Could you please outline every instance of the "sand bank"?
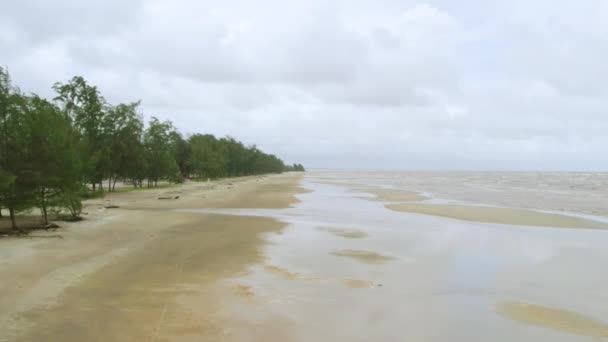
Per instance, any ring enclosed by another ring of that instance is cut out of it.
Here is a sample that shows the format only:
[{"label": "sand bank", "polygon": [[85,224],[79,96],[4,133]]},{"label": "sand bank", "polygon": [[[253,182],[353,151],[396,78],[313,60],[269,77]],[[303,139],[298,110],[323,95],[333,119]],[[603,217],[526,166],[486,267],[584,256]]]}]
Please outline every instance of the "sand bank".
[{"label": "sand bank", "polygon": [[368,199],[386,202],[398,202],[421,201],[428,199],[428,197],[424,196],[417,192],[403,189],[391,188],[380,188],[370,187],[360,183],[356,183],[329,181],[318,181],[315,183],[339,186],[348,188],[355,192],[367,193],[374,196]]},{"label": "sand bank", "polygon": [[590,220],[582,218],[557,214],[540,212],[530,210],[522,209],[464,205],[440,204],[408,203],[400,203],[398,204],[387,204],[386,208],[396,211],[407,212],[438,216],[461,220],[483,222],[513,225],[538,226],[547,227],[601,229],[608,228],[608,223]]},{"label": "sand bank", "polygon": [[384,202],[400,202],[423,201],[429,198],[424,196],[416,192],[407,190],[399,189],[393,189],[371,188],[362,188],[361,191],[374,195],[376,200]]},{"label": "sand bank", "polygon": [[351,239],[360,239],[368,237],[369,235],[365,232],[361,230],[355,229],[346,229],[335,227],[320,227],[319,230],[327,232],[340,237]]},{"label": "sand bank", "polygon": [[[284,224],[272,218],[183,213],[172,210],[181,207],[215,208],[220,207],[283,208],[295,202],[294,193],[298,192],[299,175],[282,175],[269,177],[250,177],[207,183],[191,183],[167,189],[111,194],[107,198],[85,202],[86,221],[68,224],[52,234],[62,234],[63,239],[0,239],[0,327],[0,341],[32,341],[43,340],[66,341],[219,341],[226,333],[219,301],[223,294],[235,291],[220,285],[222,279],[244,272],[249,265],[263,261],[259,250],[264,243],[263,234],[281,230]],[[178,200],[157,200],[167,195],[180,196]],[[120,207],[112,210],[103,209],[109,202]]]},{"label": "sand bank", "polygon": [[522,302],[502,302],[497,304],[496,308],[498,313],[513,320],[524,323],[554,329],[560,331],[581,335],[599,338],[603,338],[608,337],[608,323],[601,322],[593,318],[571,311]]},{"label": "sand bank", "polygon": [[342,257],[350,258],[364,263],[371,264],[380,264],[395,259],[391,257],[383,255],[373,251],[363,250],[359,250],[345,249],[331,252],[331,255]]}]

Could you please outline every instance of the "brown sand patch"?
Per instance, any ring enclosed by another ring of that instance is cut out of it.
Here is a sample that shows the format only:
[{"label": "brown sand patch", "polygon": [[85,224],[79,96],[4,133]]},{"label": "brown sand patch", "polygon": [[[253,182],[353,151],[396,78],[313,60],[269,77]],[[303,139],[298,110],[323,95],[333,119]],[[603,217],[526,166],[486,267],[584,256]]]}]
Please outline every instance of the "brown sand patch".
[{"label": "brown sand patch", "polygon": [[344,249],[344,250],[335,251],[330,253],[330,254],[335,256],[351,258],[364,263],[373,264],[379,264],[395,259],[392,257],[386,256],[372,251]]},{"label": "brown sand patch", "polygon": [[291,280],[319,280],[319,277],[309,276],[305,276],[298,272],[292,272],[284,268],[279,267],[274,265],[265,265],[264,268],[267,272],[284,279]]},{"label": "brown sand patch", "polygon": [[297,272],[292,272],[286,269],[277,266],[271,265],[265,265],[264,268],[266,271],[279,277],[290,280],[295,280],[301,278],[301,274]]},{"label": "brown sand patch", "polygon": [[500,314],[517,322],[549,328],[564,332],[593,337],[608,337],[608,324],[595,319],[572,311],[553,308],[522,302],[501,302],[496,305],[496,311]]},{"label": "brown sand patch", "polygon": [[216,201],[212,201],[206,206],[212,208],[283,208],[287,206],[291,206],[300,201],[294,196],[294,193],[305,193],[310,192],[310,190],[297,186],[302,176],[301,175],[280,179],[268,179],[265,184],[259,184],[255,192],[252,191],[243,193],[238,193],[234,196],[224,196]]},{"label": "brown sand patch", "polygon": [[[190,182],[173,186],[170,191],[166,189],[158,189],[132,191],[120,193],[108,193],[104,199],[98,199],[87,201],[85,211],[111,203],[121,207],[115,211],[132,210],[159,210],[194,208],[282,208],[289,207],[299,201],[293,194],[310,191],[299,186],[302,174],[290,173],[265,177],[252,176],[224,179],[208,182]],[[179,191],[179,199],[167,201],[158,200],[158,197],[174,196]]]},{"label": "brown sand patch", "polygon": [[249,286],[241,284],[237,284],[234,289],[237,295],[237,296],[249,299],[252,299],[255,295],[255,294],[251,286]]},{"label": "brown sand patch", "polygon": [[341,237],[353,239],[357,239],[369,237],[367,236],[369,235],[365,232],[360,230],[350,229],[345,229],[333,227],[320,227],[319,230],[331,233],[332,234]]},{"label": "brown sand patch", "polygon": [[537,212],[531,210],[506,208],[463,205],[427,204],[417,203],[401,203],[399,204],[388,204],[385,207],[391,210],[405,212],[410,212],[462,220],[503,224],[516,225],[567,228],[578,228],[597,229],[608,228],[608,223],[606,223],[575,217],[557,214]]},{"label": "brown sand patch", "polygon": [[[281,229],[285,225],[270,218],[214,215],[198,215],[197,221],[179,225],[161,232],[159,238],[152,240],[143,248],[132,252],[118,262],[112,263],[64,290],[62,295],[55,299],[56,304],[45,310],[34,310],[27,313],[27,319],[31,325],[22,340],[50,340],[73,341],[94,340],[101,335],[106,340],[180,340],[182,332],[190,336],[196,332],[198,340],[209,341],[219,340],[223,323],[216,314],[221,306],[220,298],[227,293],[219,287],[217,281],[241,272],[249,265],[263,261],[259,248],[263,243],[262,233]],[[250,298],[250,289],[240,288],[240,295]]]},{"label": "brown sand patch", "polygon": [[350,288],[362,289],[363,288],[369,288],[374,287],[374,283],[371,281],[362,280],[354,279],[342,279],[341,282],[344,285]]},{"label": "brown sand patch", "polygon": [[317,181],[316,183],[322,184],[342,186],[350,189],[355,192],[362,192],[374,195],[374,198],[366,198],[364,199],[387,202],[399,202],[422,201],[430,198],[420,195],[418,192],[402,189],[370,188],[362,184],[354,183],[330,181]]}]

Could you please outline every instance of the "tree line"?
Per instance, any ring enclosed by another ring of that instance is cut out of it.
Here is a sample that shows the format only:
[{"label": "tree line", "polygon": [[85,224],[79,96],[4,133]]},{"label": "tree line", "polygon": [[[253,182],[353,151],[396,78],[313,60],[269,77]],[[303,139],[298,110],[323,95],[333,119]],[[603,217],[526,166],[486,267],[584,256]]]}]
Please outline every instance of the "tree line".
[{"label": "tree line", "polygon": [[158,181],[181,182],[186,178],[200,179],[273,173],[288,171],[305,171],[301,164],[287,165],[275,155],[265,153],[255,146],[247,146],[232,137],[217,138],[210,134],[195,134],[184,137],[170,122],[152,117],[146,126],[139,102],[112,105],[107,102],[96,87],[89,84],[81,77],[75,77],[65,83],[57,83],[52,87],[58,96],[49,100],[34,94],[25,94],[13,85],[8,71],[0,66],[0,208],[8,209],[13,229],[17,229],[15,213],[39,207],[43,223],[47,226],[49,212],[67,212],[71,218],[80,218],[83,199],[95,192],[114,191],[118,181],[127,182],[136,188],[158,186]]}]

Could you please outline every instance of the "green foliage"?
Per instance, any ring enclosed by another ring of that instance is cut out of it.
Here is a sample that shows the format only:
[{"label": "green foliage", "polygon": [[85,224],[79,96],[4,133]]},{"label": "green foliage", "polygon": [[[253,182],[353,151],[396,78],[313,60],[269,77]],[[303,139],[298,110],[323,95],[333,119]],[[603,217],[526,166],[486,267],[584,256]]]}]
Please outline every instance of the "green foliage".
[{"label": "green foliage", "polygon": [[81,187],[70,189],[68,189],[60,194],[54,201],[54,207],[60,209],[58,210],[65,209],[69,214],[68,219],[72,220],[76,220],[80,219],[82,212],[83,207],[82,205],[82,201],[85,197],[87,191],[86,187],[82,186]]},{"label": "green foliage", "polygon": [[244,144],[230,137],[218,139],[211,135],[207,135],[195,134],[189,138],[188,143],[190,146],[190,158],[187,164],[189,169],[193,175],[199,178],[214,178],[232,176],[239,176],[255,174],[272,173],[279,173],[285,170],[285,166],[282,160],[273,155],[264,153],[255,146],[246,147]]},{"label": "green foliage", "polygon": [[180,133],[176,131],[171,131],[169,137],[173,155],[177,164],[181,177],[181,181],[183,181],[183,178],[188,177],[191,172],[189,166],[189,161],[191,157],[191,147],[189,143],[184,139]]},{"label": "green foliage", "polygon": [[142,116],[138,112],[139,102],[127,104],[121,104],[109,108],[108,113],[105,119],[104,127],[107,150],[109,152],[108,165],[108,185],[110,191],[114,191],[117,179],[128,179],[134,182],[141,177],[135,170],[145,168],[145,162],[143,157],[144,149],[142,142],[143,133],[144,129]]},{"label": "green foliage", "polygon": [[80,137],[80,151],[86,178],[89,183],[93,184],[100,183],[107,174],[110,164],[110,148],[107,144],[107,130],[108,114],[106,102],[99,92],[96,87],[89,85],[82,77],[76,76],[66,84],[56,83],[52,88],[59,94],[55,99],[60,105],[63,111],[71,120]]},{"label": "green foliage", "polygon": [[162,122],[153,116],[144,135],[144,145],[147,168],[146,178],[148,179],[148,186],[156,185],[160,179],[174,177],[178,170],[173,153],[173,149],[170,143],[172,134],[175,130],[171,122],[167,121]]},{"label": "green foliage", "polygon": [[227,163],[226,156],[219,141],[212,135],[207,135],[195,134],[189,138],[189,143],[191,147],[191,154],[188,165],[192,171],[197,177],[214,178],[221,177],[226,175],[226,165]]},{"label": "green foliage", "polygon": [[25,143],[20,157],[24,162],[23,166],[28,172],[30,185],[37,205],[41,209],[44,224],[48,224],[47,210],[52,203],[54,198],[67,189],[71,189],[80,185],[82,176],[80,156],[77,148],[78,138],[68,118],[53,104],[37,96],[33,95],[25,98],[25,109],[22,116],[24,125],[21,133]]},{"label": "green foliage", "polygon": [[288,165],[285,167],[285,171],[298,172],[305,172],[305,170],[304,166],[300,164],[295,164],[295,163],[292,165]]},{"label": "green foliage", "polygon": [[0,170],[0,193],[6,193],[10,191],[11,190],[14,183],[16,177],[1,169]]},{"label": "green foliage", "polygon": [[[246,146],[232,137],[218,138],[209,134],[195,134],[186,138],[176,130],[170,121],[161,121],[153,116],[145,128],[143,116],[139,111],[140,102],[114,105],[108,104],[97,88],[78,76],[65,83],[56,83],[52,88],[58,93],[53,102],[35,95],[26,95],[13,85],[7,70],[0,67],[0,207],[8,208],[16,228],[14,213],[36,207],[41,208],[43,224],[48,222],[48,213],[62,213],[67,211],[72,219],[80,218],[82,210],[82,200],[102,194],[104,181],[109,191],[114,191],[118,180],[133,184],[133,188],[142,188],[145,180],[149,187],[158,186],[159,180],[180,183],[186,178],[211,178],[291,171],[305,171],[302,165],[287,166],[278,157],[263,152],[255,146]],[[85,184],[91,184],[91,192]]]},{"label": "green foliage", "polygon": [[23,157],[23,153],[28,151],[27,138],[27,127],[24,115],[25,111],[25,98],[16,87],[13,87],[8,72],[0,67],[0,189],[0,206],[8,208],[11,215],[13,229],[17,229],[14,214],[19,211],[24,210],[32,206],[34,202],[33,174],[27,159]]}]

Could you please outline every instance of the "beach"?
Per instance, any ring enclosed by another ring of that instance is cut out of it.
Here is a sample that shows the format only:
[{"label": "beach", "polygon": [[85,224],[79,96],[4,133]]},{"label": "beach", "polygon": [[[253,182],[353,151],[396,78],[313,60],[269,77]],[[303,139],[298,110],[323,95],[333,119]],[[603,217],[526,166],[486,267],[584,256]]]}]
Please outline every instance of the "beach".
[{"label": "beach", "polygon": [[32,232],[38,238],[0,238],[0,341],[60,340],[65,341],[435,341],[599,341],[608,339],[608,295],[606,291],[608,256],[608,219],[602,203],[606,203],[605,174],[431,173],[318,171],[187,184],[169,188],[112,194],[86,203],[86,221],[66,224],[54,232]]},{"label": "beach", "polygon": [[[61,223],[62,228],[54,232],[34,231],[29,238],[0,238],[0,319],[0,341],[81,341],[186,340],[190,339],[217,341],[223,333],[221,319],[215,312],[220,309],[215,281],[245,271],[248,265],[261,261],[262,233],[279,231],[286,225],[272,218],[188,214],[176,212],[175,208],[227,207],[284,208],[295,202],[294,194],[302,190],[297,187],[299,175],[282,175],[265,177],[247,177],[207,183],[190,183],[170,188],[109,194],[103,199],[88,201],[85,206],[86,220],[76,223]],[[181,305],[182,300],[189,305],[201,304],[191,310]],[[161,196],[174,198],[160,200]],[[119,206],[113,210],[104,207]]]}]

